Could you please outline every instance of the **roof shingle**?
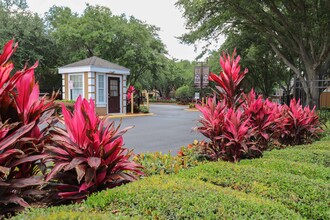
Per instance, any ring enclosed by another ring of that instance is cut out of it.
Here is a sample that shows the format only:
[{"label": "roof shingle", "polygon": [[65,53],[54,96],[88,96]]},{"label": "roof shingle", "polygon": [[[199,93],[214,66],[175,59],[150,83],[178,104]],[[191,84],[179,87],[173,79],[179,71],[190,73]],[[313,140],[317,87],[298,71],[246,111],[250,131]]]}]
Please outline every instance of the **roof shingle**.
[{"label": "roof shingle", "polygon": [[73,67],[90,66],[100,67],[105,68],[109,68],[111,69],[128,71],[130,70],[126,68],[117,64],[113,63],[110,62],[101,58],[94,56],[89,58],[88,58],[60,67],[61,68]]}]

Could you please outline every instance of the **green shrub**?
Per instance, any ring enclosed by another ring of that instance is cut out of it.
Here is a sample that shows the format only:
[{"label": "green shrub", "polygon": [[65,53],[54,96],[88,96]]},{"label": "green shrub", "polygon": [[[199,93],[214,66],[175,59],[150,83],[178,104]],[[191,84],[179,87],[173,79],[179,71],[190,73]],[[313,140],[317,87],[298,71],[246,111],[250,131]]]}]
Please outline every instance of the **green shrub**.
[{"label": "green shrub", "polygon": [[330,121],[330,108],[321,108],[321,109],[317,111],[317,113],[321,122],[321,123],[325,124]]},{"label": "green shrub", "polygon": [[157,98],[153,98],[149,100],[149,102],[158,103],[175,103],[178,102],[174,99],[168,98],[159,98],[155,99]]},{"label": "green shrub", "polygon": [[299,214],[287,208],[281,204],[274,202],[268,199],[260,198],[227,188],[223,188],[203,181],[194,179],[180,178],[176,176],[154,176],[143,180],[107,191],[102,192],[91,196],[79,208],[76,206],[64,206],[56,209],[52,208],[45,209],[44,211],[34,210],[24,214],[25,219],[31,219],[37,217],[47,219],[54,219],[59,213],[62,219],[68,218],[73,219],[79,218],[83,219],[98,211],[99,216],[96,215],[94,219],[101,219],[108,214],[109,218],[124,219],[262,219],[285,219],[283,218],[295,219],[302,218]]},{"label": "green shrub", "polygon": [[[305,218],[312,219],[326,219],[329,215],[328,205],[330,201],[329,196],[330,192],[329,177],[330,169],[326,167],[316,165],[311,167],[303,162],[301,164],[293,162],[289,159],[272,162],[269,160],[261,159],[257,160],[243,161],[238,164],[234,164],[226,162],[222,162],[212,163],[200,166],[193,169],[188,172],[181,172],[179,176],[190,179],[199,179],[212,184],[223,187],[232,189],[249,194],[257,195],[262,198],[269,199],[275,202],[282,204],[298,213]],[[291,154],[292,156],[298,153],[293,151]],[[278,152],[268,152],[276,154]]]},{"label": "green shrub", "polygon": [[189,107],[190,109],[195,108],[196,103],[189,103]]},{"label": "green shrub", "polygon": [[175,92],[175,97],[180,103],[185,104],[189,103],[192,99],[194,94],[194,89],[188,86],[189,85],[185,85],[183,86],[178,88]]},{"label": "green shrub", "polygon": [[31,67],[25,66],[23,70],[12,73],[14,66],[10,58],[16,50],[18,45],[12,39],[5,46],[0,57],[0,219],[15,214],[31,204],[44,206],[60,202],[80,201],[93,192],[118,186],[136,179],[134,168],[140,176],[140,166],[129,159],[133,152],[124,149],[122,136],[127,129],[121,130],[108,120],[100,118],[96,115],[94,101],[83,99],[79,96],[75,105],[75,110],[73,114],[64,106],[73,106],[73,101],[62,101],[63,124],[57,123],[59,118],[55,118],[55,110],[57,106],[54,101],[58,94],[40,98],[39,86],[36,82],[34,72],[38,65],[38,61]]},{"label": "green shrub", "polygon": [[56,103],[69,103],[73,104],[77,101],[73,100],[55,100]]},{"label": "green shrub", "polygon": [[199,142],[194,140],[194,143],[190,144],[186,147],[182,146],[178,154],[179,155],[171,155],[171,153],[166,154],[162,154],[161,152],[139,154],[134,157],[134,161],[139,164],[141,164],[144,168],[143,172],[148,176],[158,174],[167,174],[178,173],[180,170],[189,168],[194,167],[206,161],[206,159],[200,156],[202,155],[197,152]]},{"label": "green shrub", "polygon": [[143,113],[149,113],[149,108],[146,106],[140,106],[139,109],[140,112]]},{"label": "green shrub", "polygon": [[69,111],[73,113],[74,109],[74,107],[75,101],[71,100],[57,100],[56,99],[55,104],[57,104],[56,113],[59,115],[63,114],[62,113],[62,109],[61,105],[63,104]]},{"label": "green shrub", "polygon": [[288,161],[304,163],[309,165],[314,164],[324,166],[329,168],[330,166],[330,157],[329,144],[330,142],[326,142],[320,141],[321,142],[317,142],[312,145],[295,146],[284,150],[274,150],[270,153],[271,152],[266,152],[263,158],[265,159],[286,160]]},{"label": "green shrub", "polygon": [[[323,165],[329,158],[330,142],[318,142],[309,146],[302,146],[280,150],[266,151],[263,158],[252,160],[244,160],[235,164],[227,162],[212,162],[188,169],[182,170],[176,174],[164,175],[155,175],[141,180],[92,195],[82,204],[43,209],[32,209],[16,217],[16,219],[86,219],[90,218],[97,219],[329,219],[330,214],[328,206],[330,202],[329,167]],[[193,147],[187,147],[181,151],[184,156],[192,152]],[[313,159],[309,159],[313,154],[317,155]]]}]

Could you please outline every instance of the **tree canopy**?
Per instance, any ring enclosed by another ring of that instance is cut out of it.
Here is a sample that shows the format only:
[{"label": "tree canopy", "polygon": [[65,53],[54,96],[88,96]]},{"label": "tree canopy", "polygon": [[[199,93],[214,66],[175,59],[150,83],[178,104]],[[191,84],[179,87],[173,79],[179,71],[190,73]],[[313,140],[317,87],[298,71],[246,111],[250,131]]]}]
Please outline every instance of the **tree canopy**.
[{"label": "tree canopy", "polygon": [[252,88],[254,88],[256,92],[261,93],[266,97],[270,97],[275,87],[280,87],[284,89],[286,93],[290,94],[290,87],[286,86],[288,83],[290,86],[292,76],[291,72],[280,60],[276,59],[276,55],[270,46],[264,38],[258,34],[248,29],[243,29],[239,32],[228,33],[226,40],[221,46],[219,51],[213,52],[210,58],[211,70],[215,72],[220,72],[219,59],[219,55],[222,51],[226,51],[230,53],[236,49],[237,53],[243,58],[241,61],[241,66],[249,68],[249,74],[247,74],[246,79],[245,86],[248,92]]},{"label": "tree canopy", "polygon": [[183,41],[189,43],[193,43],[199,40],[213,40],[223,33],[239,32],[244,28],[248,28],[257,33],[265,39],[275,53],[277,57],[283,61],[296,75],[301,82],[304,90],[307,95],[307,102],[311,105],[318,104],[319,92],[316,81],[328,73],[330,62],[330,2],[326,0],[293,0],[289,1],[283,0],[266,0],[255,2],[244,0],[178,0],[176,4],[183,10],[183,14],[187,21],[187,28],[191,31],[182,37]]},{"label": "tree canopy", "polygon": [[4,44],[8,40],[14,38],[20,44],[13,60],[16,64],[17,69],[22,69],[27,62],[30,66],[38,59],[39,65],[36,71],[37,78],[42,92],[51,92],[62,88],[61,83],[61,77],[57,72],[58,67],[92,56],[97,56],[126,67],[130,69],[129,83],[134,85],[140,89],[159,90],[164,97],[168,97],[171,91],[183,85],[189,85],[192,80],[193,70],[189,61],[175,61],[168,58],[166,48],[158,35],[159,28],[141,21],[133,17],[113,15],[108,7],[87,5],[82,14],[74,13],[70,8],[53,6],[43,17],[29,11],[25,0],[0,0],[0,32],[1,38],[0,43]]},{"label": "tree canopy", "polygon": [[159,28],[147,24],[133,17],[128,18],[124,15],[120,16],[113,15],[110,9],[102,6],[93,6],[87,5],[84,13],[80,16],[74,13],[68,7],[59,7],[55,6],[50,9],[46,16],[51,36],[58,42],[62,52],[62,56],[66,58],[61,62],[72,62],[94,55],[129,68],[131,73],[129,77],[129,82],[134,84],[139,80],[143,80],[144,74],[149,73],[156,74],[163,66],[162,59],[167,52],[157,33]]},{"label": "tree canopy", "polygon": [[[22,10],[23,7],[13,11],[13,6],[17,6],[13,0],[10,4],[0,4],[0,44],[2,45],[10,39],[15,39],[19,44],[17,51],[13,57],[16,69],[22,69],[27,63],[30,67],[38,60],[40,66],[36,70],[36,75],[37,79],[40,83],[40,89],[44,92],[50,92],[58,90],[61,86],[61,78],[57,73],[57,67],[58,54],[55,49],[55,44],[49,37],[42,18],[41,18],[35,13],[26,10]],[[25,1],[17,1],[15,2],[23,4]]]}]

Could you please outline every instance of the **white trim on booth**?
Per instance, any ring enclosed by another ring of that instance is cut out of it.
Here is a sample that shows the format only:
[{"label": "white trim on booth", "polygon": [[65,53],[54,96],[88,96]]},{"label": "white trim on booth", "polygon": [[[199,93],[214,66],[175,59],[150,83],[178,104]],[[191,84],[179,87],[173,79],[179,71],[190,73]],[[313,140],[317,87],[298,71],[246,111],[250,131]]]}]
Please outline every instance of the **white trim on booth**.
[{"label": "white trim on booth", "polygon": [[65,97],[66,94],[65,89],[66,84],[65,83],[65,75],[62,75],[62,99],[65,99],[66,95]]},{"label": "white trim on booth", "polygon": [[106,73],[110,73],[117,74],[128,75],[130,74],[130,70],[129,69],[125,70],[121,70],[117,69],[100,67],[94,66],[89,65],[89,66],[71,67],[62,67],[58,69],[59,73],[59,74],[70,73],[85,72],[89,72]]}]

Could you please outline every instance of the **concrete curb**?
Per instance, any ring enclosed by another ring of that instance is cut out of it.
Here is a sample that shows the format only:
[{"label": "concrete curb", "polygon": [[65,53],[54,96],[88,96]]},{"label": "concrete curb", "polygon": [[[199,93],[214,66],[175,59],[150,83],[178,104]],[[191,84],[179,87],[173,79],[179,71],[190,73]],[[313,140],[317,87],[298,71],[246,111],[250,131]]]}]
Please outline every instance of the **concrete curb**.
[{"label": "concrete curb", "polygon": [[141,113],[139,114],[121,114],[115,115],[99,116],[103,118],[103,117],[114,118],[124,118],[137,117],[152,116],[155,114],[153,113]]},{"label": "concrete curb", "polygon": [[194,112],[198,112],[200,110],[193,108],[195,109],[191,109],[187,108],[189,109],[183,109],[186,111]]}]

